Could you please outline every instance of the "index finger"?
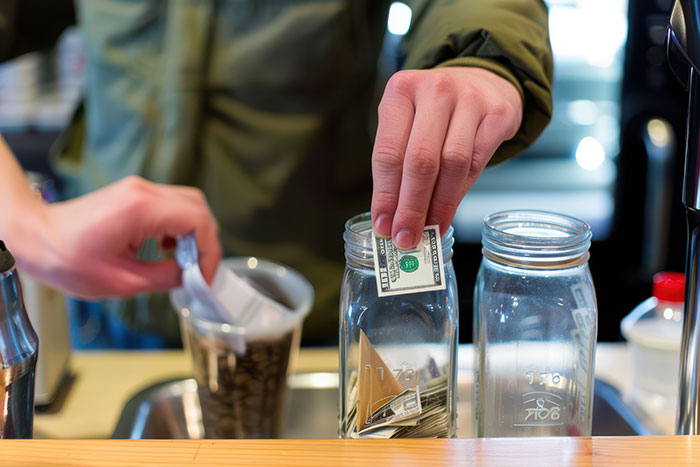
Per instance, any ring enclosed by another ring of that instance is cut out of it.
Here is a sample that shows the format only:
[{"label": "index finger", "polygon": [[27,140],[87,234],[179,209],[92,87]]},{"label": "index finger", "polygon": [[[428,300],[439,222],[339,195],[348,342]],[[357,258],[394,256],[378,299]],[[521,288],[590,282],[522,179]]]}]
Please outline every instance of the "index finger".
[{"label": "index finger", "polygon": [[390,237],[392,232],[392,224],[398,202],[405,151],[407,146],[414,117],[414,107],[410,101],[393,98],[383,99],[379,109],[379,120],[376,138],[372,156],[372,164],[373,186],[371,210],[373,228],[376,234],[385,237]]},{"label": "index finger", "polygon": [[398,203],[392,227],[392,236],[396,245],[400,248],[406,249],[415,247],[421,238],[431,198],[440,167],[440,156],[453,105],[450,97],[428,93],[418,104],[413,126],[407,148],[403,169]]}]

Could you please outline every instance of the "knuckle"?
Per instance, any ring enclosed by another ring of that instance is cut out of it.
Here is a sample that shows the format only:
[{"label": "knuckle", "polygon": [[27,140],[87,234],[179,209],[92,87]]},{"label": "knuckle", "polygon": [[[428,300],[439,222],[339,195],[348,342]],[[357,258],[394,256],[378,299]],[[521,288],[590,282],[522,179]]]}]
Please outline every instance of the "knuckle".
[{"label": "knuckle", "polygon": [[416,78],[417,70],[402,70],[392,75],[388,81],[385,90],[385,94],[390,95],[396,95],[410,98],[414,93],[416,86]]},{"label": "knuckle", "polygon": [[505,119],[511,117],[512,111],[511,107],[504,102],[500,101],[501,102],[496,102],[492,103],[490,108],[489,113],[495,117],[501,119]]},{"label": "knuckle", "polygon": [[435,175],[439,167],[439,161],[434,151],[424,146],[423,146],[413,151],[411,155],[407,157],[406,164],[410,172],[419,176],[431,177]]},{"label": "knuckle", "polygon": [[442,73],[437,73],[434,77],[432,81],[431,86],[436,95],[440,95],[451,92],[454,88],[453,82],[451,78]]},{"label": "knuckle", "polygon": [[398,145],[390,144],[383,144],[376,147],[372,161],[373,167],[376,169],[392,169],[403,166],[403,155]]},{"label": "knuckle", "polygon": [[207,202],[206,196],[204,195],[203,191],[198,188],[194,187],[188,187],[192,197],[198,202],[202,204],[206,204]]},{"label": "knuckle", "polygon": [[481,174],[485,168],[491,155],[487,155],[482,152],[478,152],[475,148],[474,154],[470,162],[469,172],[471,176],[477,176]]},{"label": "knuckle", "polygon": [[471,168],[471,152],[466,147],[460,146],[454,146],[445,150],[442,155],[441,165],[440,169],[445,171],[461,173],[469,172]]},{"label": "knuckle", "polygon": [[469,101],[480,100],[482,95],[482,92],[474,83],[469,82],[461,84],[459,96],[462,100],[469,102]]},{"label": "knuckle", "polygon": [[122,182],[128,191],[145,191],[148,187],[148,182],[143,178],[139,176],[135,175],[130,175],[123,178]]}]

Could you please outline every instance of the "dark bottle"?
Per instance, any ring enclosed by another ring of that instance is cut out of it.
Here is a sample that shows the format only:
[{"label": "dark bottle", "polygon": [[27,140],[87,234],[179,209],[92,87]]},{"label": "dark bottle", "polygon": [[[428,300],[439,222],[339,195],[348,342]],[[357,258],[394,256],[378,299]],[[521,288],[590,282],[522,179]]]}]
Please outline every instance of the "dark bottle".
[{"label": "dark bottle", "polygon": [[13,439],[32,438],[33,429],[35,372],[38,348],[38,338],[30,322],[25,309],[20,282],[13,257],[6,248],[4,243],[0,240],[0,415],[0,439]]}]

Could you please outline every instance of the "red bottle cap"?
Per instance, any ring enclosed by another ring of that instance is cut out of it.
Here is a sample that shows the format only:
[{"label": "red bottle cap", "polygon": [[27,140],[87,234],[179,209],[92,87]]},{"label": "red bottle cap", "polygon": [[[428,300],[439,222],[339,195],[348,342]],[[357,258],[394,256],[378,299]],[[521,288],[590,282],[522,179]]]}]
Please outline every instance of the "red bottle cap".
[{"label": "red bottle cap", "polygon": [[676,302],[684,302],[685,286],[685,277],[684,273],[674,272],[660,272],[654,275],[652,293],[659,301]]}]

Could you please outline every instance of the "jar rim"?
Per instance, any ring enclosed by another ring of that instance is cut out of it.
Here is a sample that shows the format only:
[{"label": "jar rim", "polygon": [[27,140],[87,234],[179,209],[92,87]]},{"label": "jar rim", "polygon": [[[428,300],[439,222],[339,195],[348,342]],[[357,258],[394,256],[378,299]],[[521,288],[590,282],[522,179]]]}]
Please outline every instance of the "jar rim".
[{"label": "jar rim", "polygon": [[352,217],[347,220],[345,224],[345,230],[353,233],[360,236],[367,237],[371,237],[371,232],[372,228],[371,223],[371,212],[363,212]]},{"label": "jar rim", "polygon": [[495,261],[511,265],[540,268],[560,268],[577,266],[586,262],[592,234],[589,226],[586,222],[568,215],[539,210],[511,210],[492,213],[484,219],[484,227],[482,232],[483,255]]},{"label": "jar rim", "polygon": [[[374,247],[372,243],[372,229],[371,212],[367,211],[356,215],[348,219],[345,224],[345,231],[343,236],[345,243],[346,258],[351,258],[358,262],[374,266]],[[451,259],[452,247],[454,244],[454,229],[451,225],[441,238],[443,257],[445,262]]]}]

